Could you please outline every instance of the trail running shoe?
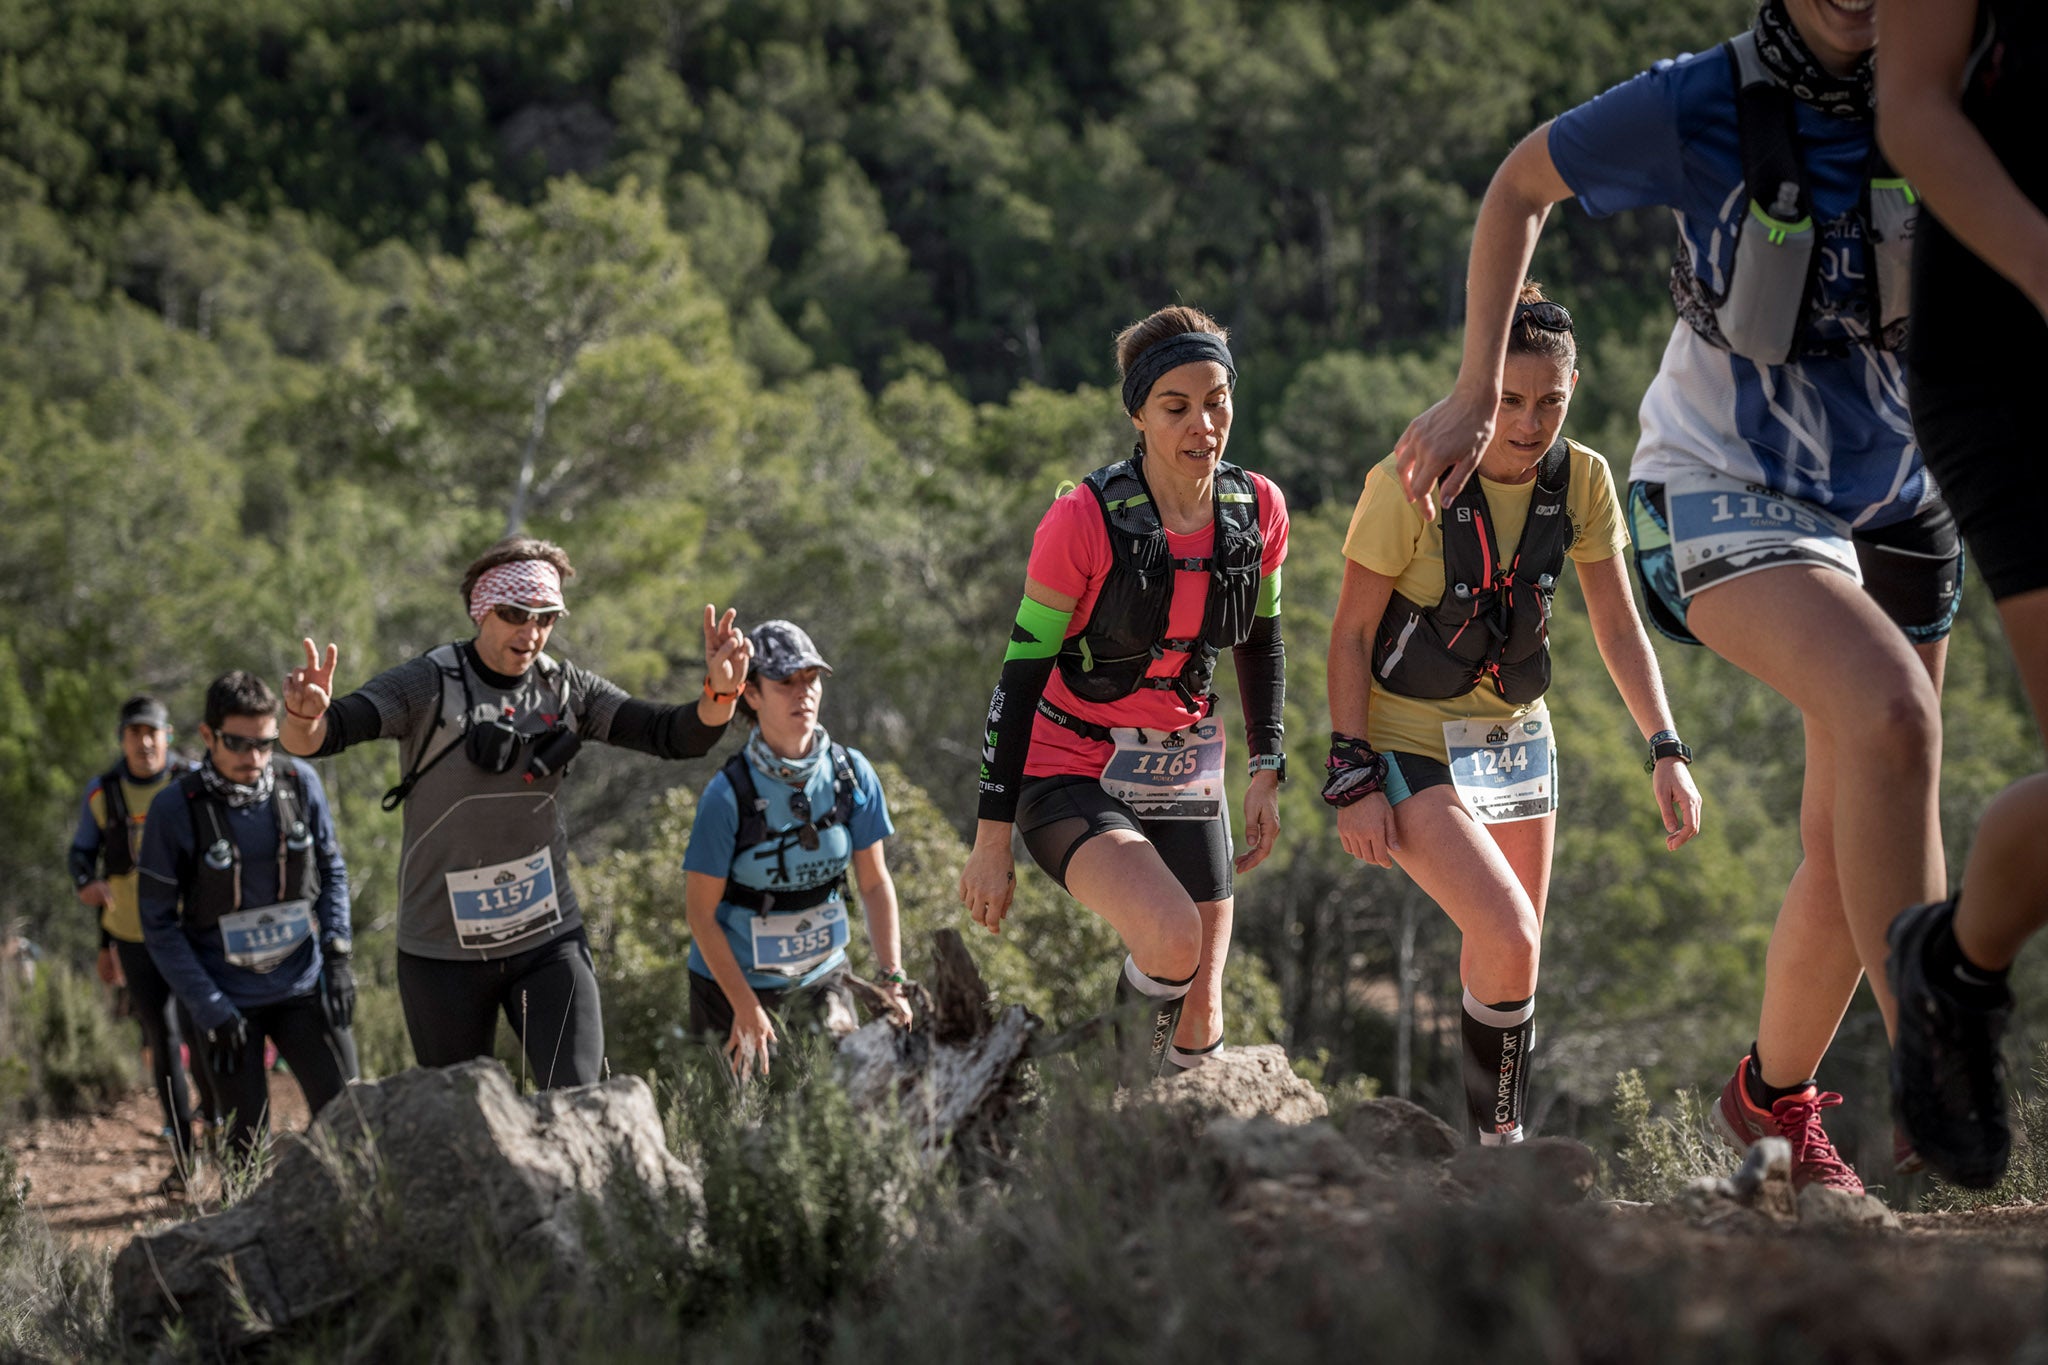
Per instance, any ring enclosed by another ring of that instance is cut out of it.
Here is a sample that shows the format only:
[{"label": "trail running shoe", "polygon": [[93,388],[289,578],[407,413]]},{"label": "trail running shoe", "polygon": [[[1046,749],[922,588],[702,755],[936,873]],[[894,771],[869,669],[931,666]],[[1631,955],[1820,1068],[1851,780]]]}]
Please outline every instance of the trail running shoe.
[{"label": "trail running shoe", "polygon": [[2000,1043],[2013,1007],[2010,992],[2001,992],[1999,1003],[1985,1010],[1958,1004],[1926,970],[1928,941],[1952,923],[1955,905],[1949,900],[1911,907],[1899,915],[1888,929],[1887,976],[1898,1002],[1898,1028],[1891,1061],[1894,1116],[1928,1166],[1948,1181],[1969,1188],[1990,1188],[2003,1176],[2012,1148]]},{"label": "trail running shoe", "polygon": [[1749,1099],[1744,1083],[1744,1074],[1750,1061],[1746,1054],[1722,1092],[1713,1112],[1714,1124],[1719,1134],[1738,1152],[1745,1152],[1759,1137],[1776,1135],[1770,1111],[1757,1106]]},{"label": "trail running shoe", "polygon": [[1893,1168],[1895,1173],[1901,1175],[1915,1174],[1925,1169],[1925,1163],[1903,1127],[1895,1123],[1893,1134]]},{"label": "trail running shoe", "polygon": [[1844,1103],[1841,1095],[1821,1091],[1811,1081],[1800,1090],[1777,1101],[1769,1111],[1758,1107],[1749,1098],[1742,1082],[1747,1056],[1723,1090],[1712,1116],[1717,1133],[1738,1151],[1745,1152],[1759,1137],[1782,1136],[1792,1146],[1792,1181],[1795,1189],[1816,1183],[1853,1193],[1864,1193],[1862,1181],[1838,1154],[1821,1123],[1820,1111]]}]

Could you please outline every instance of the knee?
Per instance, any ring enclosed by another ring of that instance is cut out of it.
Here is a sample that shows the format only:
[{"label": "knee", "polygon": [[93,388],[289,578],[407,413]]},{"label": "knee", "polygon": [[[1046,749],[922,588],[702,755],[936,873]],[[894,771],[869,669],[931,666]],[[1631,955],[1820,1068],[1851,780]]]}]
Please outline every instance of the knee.
[{"label": "knee", "polygon": [[1524,907],[1522,913],[1503,920],[1488,931],[1482,948],[1486,980],[1500,983],[1499,989],[1518,991],[1524,986],[1533,991],[1540,963],[1540,927],[1532,911]]},{"label": "knee", "polygon": [[1199,913],[1191,903],[1162,913],[1154,922],[1146,959],[1139,964],[1150,974],[1165,980],[1179,981],[1193,977],[1199,968],[1203,943],[1202,925]]},{"label": "knee", "polygon": [[1866,700],[1867,708],[1852,734],[1838,736],[1838,742],[1850,746],[1861,746],[1876,753],[1900,776],[1928,779],[1938,766],[1941,741],[1939,700],[1927,675],[1915,668],[1883,681]]}]

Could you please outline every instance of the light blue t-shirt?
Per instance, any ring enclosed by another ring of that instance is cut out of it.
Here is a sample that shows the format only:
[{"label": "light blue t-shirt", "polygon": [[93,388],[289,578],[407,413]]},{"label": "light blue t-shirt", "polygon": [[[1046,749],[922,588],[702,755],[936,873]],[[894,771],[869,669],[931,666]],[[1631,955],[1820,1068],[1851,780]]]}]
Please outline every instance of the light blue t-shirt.
[{"label": "light blue t-shirt", "polygon": [[[894,832],[875,769],[858,750],[846,749],[855,780],[852,811],[846,823],[820,828],[817,850],[802,849],[795,834],[801,824],[791,802],[795,789],[747,761],[759,797],[767,802],[765,816],[769,838],[734,857],[739,820],[737,798],[723,770],[713,777],[700,799],[683,862],[684,871],[726,878],[730,884],[773,892],[814,888],[842,877],[854,852],[873,846]],[[787,920],[770,905],[765,915],[721,900],[717,920],[751,987],[758,989],[783,989],[805,985],[844,964],[848,906],[836,892],[831,899]],[[813,820],[826,816],[834,806],[834,769],[829,755],[815,767],[804,788]],[[712,973],[695,942],[688,958],[689,970],[708,978]],[[757,961],[757,943],[763,955],[798,963],[801,970],[767,970],[778,963]],[[823,947],[837,944],[822,960],[810,961]]]},{"label": "light blue t-shirt", "polygon": [[[1857,210],[1869,178],[1873,127],[1869,121],[1837,118],[1797,102],[1796,115],[1815,221],[1821,233],[1817,296],[1796,350],[1815,344],[1841,352],[1766,366],[1718,349],[1680,320],[1640,409],[1642,434],[1630,471],[1631,479],[1662,483],[1684,468],[1706,466],[1829,509],[1857,526],[1875,528],[1908,518],[1938,495],[1924,470],[1908,413],[1902,356],[1871,346],[1867,273],[1873,269]],[[1664,62],[1555,119],[1547,142],[1553,162],[1586,211],[1596,217],[1653,205],[1672,208],[1698,274],[1720,294],[1747,206],[1729,55],[1720,48]]]}]

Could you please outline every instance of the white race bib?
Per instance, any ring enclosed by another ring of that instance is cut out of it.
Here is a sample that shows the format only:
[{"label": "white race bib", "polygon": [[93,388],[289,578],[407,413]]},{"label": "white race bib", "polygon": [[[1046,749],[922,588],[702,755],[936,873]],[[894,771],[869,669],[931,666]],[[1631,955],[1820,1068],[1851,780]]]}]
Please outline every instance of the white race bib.
[{"label": "white race bib", "polygon": [[1815,563],[1839,569],[1861,584],[1862,578],[1848,524],[1822,509],[1710,469],[1700,468],[1677,473],[1666,485],[1666,509],[1681,596],[1689,598],[1706,587],[1780,564]]},{"label": "white race bib", "polygon": [[446,874],[445,878],[459,947],[475,949],[495,947],[556,926],[562,919],[550,849],[544,846],[537,853],[499,864]]},{"label": "white race bib", "polygon": [[222,915],[218,921],[224,954],[229,963],[255,972],[266,973],[275,969],[313,936],[312,901],[301,899]]},{"label": "white race bib", "polygon": [[1209,719],[1183,730],[1166,732],[1125,727],[1112,728],[1114,748],[1099,781],[1109,794],[1127,804],[1142,819],[1208,820],[1217,818],[1223,809],[1225,741],[1221,724]]},{"label": "white race bib", "polygon": [[1541,705],[1519,719],[1504,721],[1469,720],[1445,722],[1443,727],[1454,787],[1464,804],[1484,823],[1501,823],[1543,816],[1557,809],[1554,747],[1547,708]]},{"label": "white race bib", "polygon": [[836,898],[800,911],[751,915],[754,971],[799,978],[847,947],[850,935],[846,905]]}]

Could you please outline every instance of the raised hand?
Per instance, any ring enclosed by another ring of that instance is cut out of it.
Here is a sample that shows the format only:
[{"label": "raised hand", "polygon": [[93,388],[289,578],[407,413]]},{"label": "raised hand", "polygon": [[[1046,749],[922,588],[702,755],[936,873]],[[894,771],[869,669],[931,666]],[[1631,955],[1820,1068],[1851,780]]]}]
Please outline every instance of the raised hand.
[{"label": "raised hand", "polygon": [[333,699],[333,680],[338,660],[338,646],[332,643],[327,646],[323,660],[316,650],[313,639],[302,639],[305,656],[305,664],[290,671],[285,677],[283,696],[285,708],[290,718],[310,722],[321,719]]},{"label": "raised hand", "polygon": [[751,661],[752,645],[746,634],[735,625],[736,610],[729,608],[720,618],[711,604],[705,604],[703,622],[706,679],[710,691],[722,694],[739,692],[744,686]]},{"label": "raised hand", "polygon": [[1497,418],[1498,400],[1479,401],[1455,391],[1412,420],[1394,447],[1397,469],[1408,500],[1419,506],[1426,521],[1436,516],[1438,482],[1444,502],[1456,497],[1477,467],[1493,435]]}]

